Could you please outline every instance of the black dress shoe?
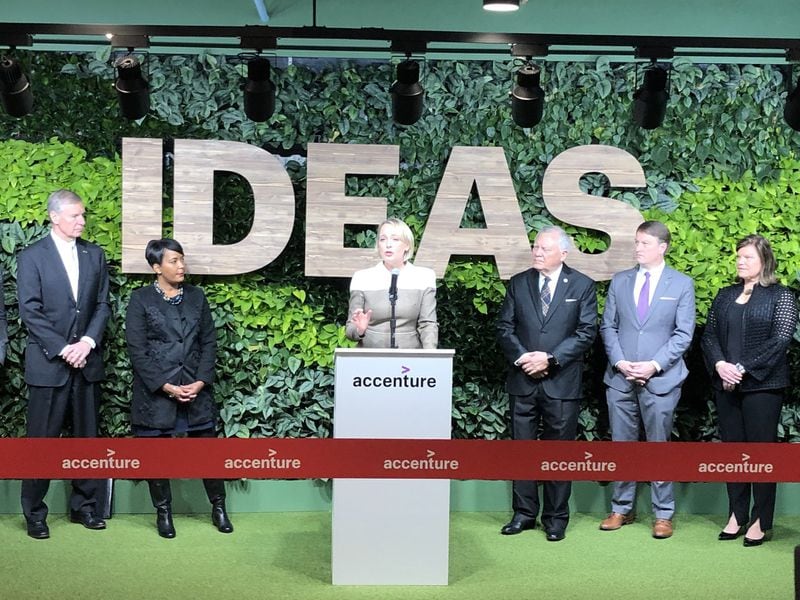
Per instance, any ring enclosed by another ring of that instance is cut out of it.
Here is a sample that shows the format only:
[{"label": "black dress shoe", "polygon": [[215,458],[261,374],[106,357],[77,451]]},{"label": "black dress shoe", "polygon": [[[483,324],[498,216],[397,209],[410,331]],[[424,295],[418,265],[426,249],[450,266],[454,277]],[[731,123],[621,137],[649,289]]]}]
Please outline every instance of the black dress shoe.
[{"label": "black dress shoe", "polygon": [[85,528],[95,530],[106,529],[106,523],[104,519],[96,516],[92,513],[87,511],[74,511],[70,510],[70,521],[73,523],[81,523]]},{"label": "black dress shoe", "polygon": [[729,541],[737,539],[746,532],[746,527],[742,526],[734,533],[729,533],[724,531],[724,530],[719,533],[718,538],[719,541]]},{"label": "black dress shoe", "polygon": [[226,512],[224,502],[217,502],[212,505],[212,513],[211,511],[212,522],[219,532],[225,533],[229,533],[233,532],[233,526]]},{"label": "black dress shoe", "polygon": [[501,534],[506,535],[515,535],[520,533],[525,530],[535,529],[536,525],[536,518],[529,518],[517,515],[514,515],[511,521],[501,528]]},{"label": "black dress shoe", "polygon": [[156,524],[159,536],[164,538],[171,539],[175,537],[176,533],[173,522],[171,509],[166,507],[158,507],[157,510]]},{"label": "black dress shoe", "polygon": [[50,537],[49,528],[45,520],[39,520],[37,521],[31,521],[27,522],[27,535],[34,539],[47,539]]},{"label": "black dress shoe", "polygon": [[547,541],[554,542],[560,541],[565,539],[565,532],[558,530],[554,530],[546,532],[546,537]]},{"label": "black dress shoe", "polygon": [[745,536],[743,542],[743,547],[753,547],[762,545],[764,542],[768,541],[772,538],[771,531],[767,531],[759,538],[755,539]]}]

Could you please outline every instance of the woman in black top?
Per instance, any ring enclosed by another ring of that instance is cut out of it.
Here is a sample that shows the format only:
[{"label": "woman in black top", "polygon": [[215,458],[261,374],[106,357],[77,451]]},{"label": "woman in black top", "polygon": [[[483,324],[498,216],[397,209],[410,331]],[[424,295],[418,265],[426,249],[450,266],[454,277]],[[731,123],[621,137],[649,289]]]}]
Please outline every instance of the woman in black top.
[{"label": "woman in black top", "polygon": [[[156,275],[156,280],[151,284],[134,291],[130,299],[126,316],[126,339],[134,376],[131,410],[131,422],[134,435],[138,437],[173,437],[177,435],[192,437],[215,437],[216,413],[212,394],[216,348],[216,332],[208,303],[201,289],[184,283],[185,265],[183,248],[173,239],[150,240],[145,251],[146,258]],[[152,502],[157,511],[156,523],[159,535],[166,538],[175,537],[171,508],[171,492],[169,479],[148,481]],[[229,533],[234,530],[225,509],[224,480],[204,479],[205,490],[212,505],[212,522],[220,532]]]},{"label": "woman in black top", "polygon": [[[712,377],[719,422],[720,437],[723,442],[775,442],[785,389],[789,384],[789,370],[787,350],[797,326],[798,312],[794,293],[775,281],[776,262],[768,240],[758,235],[749,235],[737,244],[737,283],[721,289],[712,303],[702,341],[702,347],[707,367]],[[772,528],[776,483],[728,483],[729,520],[717,538],[721,540],[732,540],[745,533],[744,546],[757,546],[763,542]],[[750,510],[751,492],[753,502]]]}]

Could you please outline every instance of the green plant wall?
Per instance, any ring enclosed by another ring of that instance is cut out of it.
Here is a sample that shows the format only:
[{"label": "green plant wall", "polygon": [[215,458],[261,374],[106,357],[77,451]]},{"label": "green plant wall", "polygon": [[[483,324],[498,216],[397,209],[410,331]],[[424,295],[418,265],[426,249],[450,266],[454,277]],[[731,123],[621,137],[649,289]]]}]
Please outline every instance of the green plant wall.
[{"label": "green plant wall", "polygon": [[[138,123],[120,119],[107,53],[94,54],[31,53],[20,56],[29,69],[35,94],[34,114],[19,120],[0,115],[0,237],[11,342],[7,366],[0,374],[0,435],[13,436],[24,432],[25,388],[21,371],[24,333],[19,322],[15,296],[15,252],[46,232],[44,204],[47,194],[58,187],[72,188],[85,197],[90,217],[85,237],[105,247],[112,271],[113,316],[105,339],[110,376],[104,387],[103,432],[114,436],[127,435],[130,369],[124,346],[124,314],[129,293],[149,279],[120,273],[121,137],[154,137],[166,140],[164,210],[166,235],[171,231],[171,138],[227,139],[258,145],[283,156],[299,203],[293,236],[282,256],[259,272],[237,277],[207,277],[194,280],[206,290],[218,328],[219,348],[216,394],[221,411],[221,432],[228,436],[327,436],[331,433],[333,348],[349,344],[343,336],[348,280],[304,277],[305,148],[308,142],[395,144],[400,146],[400,174],[391,177],[347,178],[347,195],[387,197],[391,214],[405,218],[418,236],[422,231],[453,145],[503,146],[525,222],[531,234],[552,221],[541,199],[541,175],[555,155],[576,145],[601,143],[620,147],[639,158],[648,186],[640,190],[614,190],[602,174],[588,174],[581,182],[587,193],[614,197],[668,223],[675,236],[668,260],[695,278],[700,324],[717,289],[733,280],[733,248],[738,237],[757,231],[773,240],[783,283],[795,285],[798,269],[798,227],[800,183],[799,136],[782,122],[786,83],[782,72],[773,66],[697,65],[680,58],[673,63],[667,121],[653,132],[637,129],[630,121],[631,96],[641,75],[632,64],[615,65],[602,58],[592,63],[549,63],[544,65],[545,111],[543,121],[530,131],[513,125],[508,98],[514,67],[511,63],[428,61],[423,69],[426,109],[420,123],[404,129],[392,124],[389,112],[393,65],[374,62],[281,60],[273,74],[278,90],[275,116],[261,125],[244,118],[241,97],[243,66],[223,56],[148,56],[147,70],[152,90],[150,115]],[[503,390],[505,367],[494,341],[494,324],[505,289],[492,261],[462,256],[452,261],[438,288],[440,347],[455,348],[453,429],[455,437],[508,438],[507,398]],[[695,343],[689,354],[691,374],[676,418],[675,435],[684,440],[714,439],[715,429],[708,384]],[[252,214],[250,187],[239,176],[219,174],[215,182],[215,241],[234,242],[247,232]],[[599,440],[608,436],[602,375],[606,360],[599,341],[590,352],[585,373],[586,398],[580,420],[582,438]],[[782,416],[781,439],[800,440],[798,399],[793,391]],[[600,252],[608,245],[605,235],[564,224],[584,252]],[[462,225],[481,226],[480,198],[469,201]],[[350,232],[352,244],[371,246],[374,233]],[[800,357],[795,347],[791,350],[795,380],[800,382]],[[601,306],[606,284],[599,285]]]}]

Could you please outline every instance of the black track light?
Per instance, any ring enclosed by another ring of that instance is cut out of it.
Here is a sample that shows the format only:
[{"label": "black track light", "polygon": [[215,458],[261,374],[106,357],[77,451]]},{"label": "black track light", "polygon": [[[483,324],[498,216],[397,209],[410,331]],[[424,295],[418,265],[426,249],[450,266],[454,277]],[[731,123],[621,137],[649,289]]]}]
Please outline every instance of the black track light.
[{"label": "black track light", "polygon": [[15,59],[2,56],[0,60],[0,98],[5,111],[12,117],[24,117],[32,112],[33,98],[31,87],[29,82],[22,70],[20,63]]},{"label": "black track light", "polygon": [[411,125],[417,122],[422,114],[424,102],[424,91],[419,82],[419,65],[416,61],[406,60],[398,64],[396,73],[397,79],[392,85],[390,89],[392,101],[392,113],[394,121],[401,125]]},{"label": "black track light", "polygon": [[793,129],[800,132],[800,80],[799,78],[798,83],[792,91],[788,94],[784,110],[784,118],[787,124]]},{"label": "black track light", "polygon": [[536,66],[529,63],[525,65],[517,71],[517,84],[513,89],[511,96],[512,112],[512,118],[519,127],[530,128],[539,123],[543,115],[544,101],[544,92],[540,85],[540,69]]},{"label": "black track light", "polygon": [[271,65],[269,61],[262,57],[256,57],[249,60],[247,64],[247,78],[244,88],[244,112],[249,119],[255,122],[265,122],[274,114],[276,89],[270,78]]},{"label": "black track light", "polygon": [[137,120],[143,118],[150,109],[149,92],[149,85],[142,75],[141,66],[136,56],[129,54],[119,58],[114,64],[117,71],[117,78],[115,83],[122,116],[130,120]]},{"label": "black track light", "polygon": [[635,124],[642,128],[650,130],[659,127],[664,121],[669,94],[666,90],[667,84],[667,71],[653,64],[644,71],[644,84],[633,94],[633,120]]}]

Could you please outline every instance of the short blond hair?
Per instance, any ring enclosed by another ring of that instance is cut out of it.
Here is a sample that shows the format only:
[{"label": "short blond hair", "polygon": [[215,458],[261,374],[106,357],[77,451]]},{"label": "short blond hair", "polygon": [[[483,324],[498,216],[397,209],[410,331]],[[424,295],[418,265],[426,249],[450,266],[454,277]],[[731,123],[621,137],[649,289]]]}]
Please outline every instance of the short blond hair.
[{"label": "short blond hair", "polygon": [[399,231],[401,239],[408,247],[404,257],[404,263],[411,259],[414,253],[415,247],[414,237],[412,231],[406,223],[400,219],[396,218],[388,218],[381,223],[377,230],[375,250],[378,252],[378,245],[382,228],[386,226]]}]

